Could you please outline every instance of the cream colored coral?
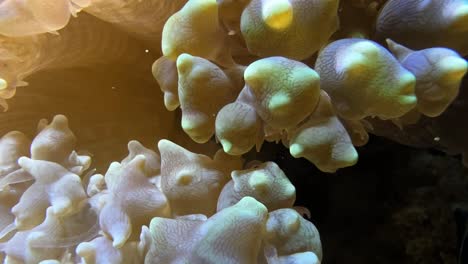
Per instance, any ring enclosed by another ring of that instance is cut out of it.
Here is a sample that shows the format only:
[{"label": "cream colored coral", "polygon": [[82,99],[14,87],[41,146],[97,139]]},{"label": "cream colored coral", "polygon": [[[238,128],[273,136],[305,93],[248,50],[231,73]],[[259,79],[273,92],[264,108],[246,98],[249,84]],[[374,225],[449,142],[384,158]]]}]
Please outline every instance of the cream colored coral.
[{"label": "cream colored coral", "polygon": [[308,251],[310,252],[305,252],[297,253],[285,256],[278,256],[274,253],[270,256],[268,256],[268,263],[275,264],[280,264],[299,263],[318,264],[322,263],[321,262],[315,253]]},{"label": "cream colored coral", "polygon": [[178,80],[178,94],[182,112],[181,127],[196,143],[205,143],[213,136],[215,128],[215,119],[216,115],[221,108],[228,103],[233,102],[240,90],[240,87],[235,87],[235,85],[221,68],[209,61],[205,59],[184,53],[178,56],[177,60]]},{"label": "cream colored coral", "polygon": [[15,228],[23,230],[31,228],[41,223],[45,215],[45,209],[52,205],[55,214],[64,215],[76,212],[85,200],[86,196],[79,176],[75,173],[81,173],[90,166],[90,158],[86,156],[78,156],[74,150],[76,140],[68,125],[68,121],[65,116],[57,115],[49,125],[45,119],[39,122],[40,133],[35,137],[31,144],[31,159],[20,155],[30,155],[26,149],[29,141],[24,135],[18,132],[12,132],[2,138],[0,146],[4,153],[17,160],[2,159],[9,168],[6,175],[2,175],[0,187],[0,192],[9,192],[16,190],[21,197],[18,202],[11,210],[15,218]]},{"label": "cream colored coral", "polygon": [[166,108],[170,111],[174,111],[180,104],[178,92],[178,77],[177,68],[175,60],[171,60],[168,56],[162,56],[152,64],[152,73],[154,77],[157,81],[161,90],[164,94],[164,103]]},{"label": "cream colored coral", "polygon": [[[156,218],[152,220],[150,228],[152,240],[152,246],[149,250],[145,263],[256,263],[257,257],[261,249],[261,243],[265,225],[267,218],[267,208],[254,199],[249,197],[245,197],[236,204],[221,211],[204,221],[199,220],[177,219],[173,220],[160,218]],[[225,243],[218,243],[223,240]]]},{"label": "cream colored coral", "polygon": [[181,10],[171,16],[165,24],[162,34],[162,41],[161,46],[163,55],[175,61],[180,54],[187,53],[195,56],[199,56],[222,64],[229,65],[233,63],[229,52],[224,44],[226,43],[226,36],[219,24],[218,17],[218,6],[216,0],[189,0]]},{"label": "cream colored coral", "polygon": [[128,155],[122,160],[121,164],[126,165],[131,162],[138,156],[141,155],[145,157],[144,168],[144,174],[148,177],[156,176],[159,175],[161,167],[161,160],[160,155],[153,150],[145,147],[137,140],[133,140],[128,143]]},{"label": "cream colored coral", "polygon": [[282,209],[274,211],[268,214],[266,207],[253,198],[245,197],[235,204],[220,211],[207,219],[195,215],[174,219],[169,219],[156,217],[151,221],[149,233],[151,242],[146,256],[145,263],[267,263],[290,263],[286,260],[298,260],[317,261],[312,263],[319,263],[322,253],[320,239],[316,228],[292,209]]},{"label": "cream colored coral", "polygon": [[[31,158],[37,160],[44,160],[57,163],[70,168],[71,169],[76,167],[77,173],[80,173],[89,167],[91,161],[89,157],[84,156],[80,157],[75,153],[73,153],[74,149],[76,146],[76,138],[72,131],[69,129],[68,120],[64,115],[58,115],[53,118],[52,122],[48,124],[46,119],[40,120],[38,127],[39,133],[34,139],[31,144]],[[70,155],[74,155],[71,158]]]},{"label": "cream colored coral", "polygon": [[24,134],[18,131],[12,131],[3,136],[0,140],[0,210],[2,211],[0,219],[0,240],[14,229],[14,223],[13,225],[14,216],[10,210],[18,201],[21,195],[32,183],[33,177],[19,166],[17,162],[18,159],[23,156],[29,155],[29,146],[31,142]]},{"label": "cream colored coral", "polygon": [[320,261],[322,258],[322,249],[318,231],[314,225],[305,219],[293,209],[279,209],[272,212],[270,212],[268,220],[266,224],[266,243],[274,247],[278,256],[286,256],[303,252],[314,252]]},{"label": "cream colored coral", "polygon": [[146,172],[146,168],[147,158],[143,155],[137,155],[130,161],[125,164],[120,164],[116,162],[112,163],[104,178],[109,192],[102,195],[100,199],[103,203],[103,207],[100,208],[99,219],[100,225],[105,234],[109,236],[113,241],[112,245],[117,248],[121,248],[127,240],[131,241],[138,238],[141,226],[148,223],[152,217],[157,216],[166,217],[170,216],[170,210],[166,196],[151,183]]},{"label": "cream colored coral", "polygon": [[417,110],[421,113],[427,116],[434,117],[441,115],[455,99],[458,94],[460,85],[463,77],[466,74],[468,67],[467,61],[454,51],[446,48],[430,48],[414,51],[403,46],[387,38],[387,43],[390,49],[405,68],[415,75],[416,79],[415,93],[417,98]]},{"label": "cream colored coral", "polygon": [[269,211],[272,211],[281,208],[291,208],[295,200],[295,188],[288,179],[282,170],[273,162],[267,162],[246,170],[238,170],[231,173],[232,180],[225,185],[218,199],[217,210],[218,211],[233,205],[239,201],[244,197],[252,197],[266,206]]},{"label": "cream colored coral", "polygon": [[224,184],[228,182],[229,176],[223,168],[226,167],[222,160],[213,160],[207,156],[193,153],[167,140],[162,140],[157,144],[162,158],[161,173],[161,186],[162,192],[167,196],[173,214],[177,216],[196,213],[200,213],[209,216],[216,212],[216,201]]},{"label": "cream colored coral", "polygon": [[[322,92],[319,100],[318,76],[309,66],[315,59],[310,56],[322,47],[337,28],[338,1],[267,0],[237,1],[191,0],[170,19],[164,28],[163,51],[167,54],[155,63],[153,70],[164,93],[166,107],[171,111],[181,105],[185,131],[197,142],[209,141],[214,132],[228,154],[245,155],[255,144],[258,150],[264,140],[283,142],[295,157],[304,156],[326,172],[354,164],[358,156],[353,146],[365,144],[368,138],[364,118],[374,116],[402,123],[417,110],[429,116],[439,115],[446,109],[456,95],[460,79],[466,72],[466,63],[449,50],[443,54],[426,51],[406,56],[398,62],[376,43],[364,40],[349,41],[334,50],[331,44],[322,51],[318,66],[323,89],[330,93],[331,100]],[[89,170],[91,158],[75,152],[75,138],[63,116],[57,116],[49,126],[41,122],[42,130],[32,143],[29,159],[28,140],[20,134],[10,133],[0,141],[0,210],[5,213],[0,220],[1,251],[7,254],[7,262],[56,263],[77,260],[75,252],[87,263],[142,261],[145,254],[147,263],[187,262],[192,263],[285,263],[296,262],[319,263],[322,258],[320,242],[316,229],[291,208],[267,213],[268,209],[292,206],[293,188],[283,173],[271,162],[257,168],[239,171],[241,160],[218,151],[213,158],[193,153],[166,140],[159,143],[162,160],[156,152],[135,141],[128,143],[129,155],[119,163],[113,163],[105,176]],[[134,0],[96,0],[52,1],[7,1],[0,2],[0,28],[16,34],[47,32],[64,26],[72,14],[87,6],[86,11],[145,42],[141,45],[121,32],[83,13],[58,35],[47,34],[1,39],[0,98],[8,99],[15,95],[16,87],[25,86],[24,79],[43,69],[85,66],[95,63],[106,66],[112,80],[97,84],[63,85],[63,89],[74,88],[80,92],[67,94],[61,102],[42,98],[49,113],[64,109],[79,117],[80,130],[90,134],[87,145],[119,155],[114,139],[119,132],[126,141],[133,136],[130,131],[140,131],[147,136],[172,135],[170,118],[163,117],[157,102],[144,115],[139,109],[147,101],[158,101],[160,97],[150,97],[147,90],[138,90],[139,81],[128,81],[125,93],[113,83],[121,77],[110,73],[110,64],[128,63],[125,74],[132,71],[147,72],[152,53],[158,53],[163,21],[186,1]],[[382,34],[382,22],[399,33],[404,24],[403,39],[408,35],[418,44],[442,43],[465,52],[466,40],[460,37],[466,30],[466,2],[461,0],[433,1],[389,1],[377,20],[377,32]],[[88,202],[99,213],[101,233],[98,237],[89,218],[81,228],[73,228]],[[20,224],[15,227],[9,209],[18,202],[16,213],[36,216],[47,213],[44,223]],[[85,108],[92,108],[97,114],[107,111],[113,115],[112,121],[97,118],[89,130]],[[3,117],[10,126],[22,125],[23,117],[34,118],[23,109],[19,118]],[[116,91],[117,96],[96,95],[101,85]],[[127,105],[122,110],[110,109],[103,98]],[[411,55],[425,56],[436,63],[429,65],[421,64]],[[234,65],[230,53],[230,49],[236,49],[236,62],[249,66]],[[333,86],[345,75],[341,88],[336,94]],[[138,128],[126,119],[142,119]],[[156,215],[150,232],[145,226]],[[148,129],[152,122],[162,127],[155,130]],[[69,234],[70,230],[83,231],[85,235]],[[224,96],[230,90],[236,90],[226,101]],[[424,66],[423,72],[413,68],[415,64]],[[237,89],[244,86],[242,75],[247,84],[239,95]],[[235,178],[225,186],[231,172]],[[216,202],[224,209],[216,213]],[[86,196],[82,183],[88,183]],[[261,58],[276,54],[283,57]],[[403,18],[395,23],[395,14]],[[429,34],[416,38],[421,31]],[[394,11],[391,3],[399,3]]]},{"label": "cream colored coral", "polygon": [[42,222],[45,216],[45,210],[50,206],[54,214],[60,216],[72,213],[79,209],[82,203],[86,201],[86,194],[81,183],[80,177],[58,164],[49,161],[35,160],[25,157],[23,157],[18,160],[19,165],[27,172],[34,177],[35,181],[24,193],[21,197],[20,201],[12,208],[12,212],[16,216],[15,223],[18,229],[28,229],[33,227]]},{"label": "cream colored coral", "polygon": [[26,135],[18,131],[12,131],[3,136],[0,140],[0,180],[4,177],[9,173],[20,168],[16,161],[21,157],[29,155],[29,147],[31,143],[30,139],[27,138]]},{"label": "cream colored coral", "polygon": [[298,158],[302,156],[314,164],[321,170],[327,172],[335,172],[337,169],[353,165],[357,162],[358,154],[346,129],[345,129],[333,110],[330,99],[326,93],[322,91],[319,104],[313,114],[309,117],[307,121],[302,124],[296,129],[290,132],[289,148],[292,156]]},{"label": "cream colored coral", "polygon": [[[181,52],[193,53],[189,48],[185,48],[170,58],[167,54],[156,61],[153,67],[153,73],[164,91],[166,105],[170,111],[182,104],[182,126],[187,134],[195,141],[201,143],[206,141],[214,132],[224,151],[232,155],[243,155],[255,145],[258,152],[264,140],[278,142],[282,140],[288,145],[291,138],[297,134],[298,128],[315,112],[320,95],[320,76],[304,63],[283,57],[259,58],[245,67],[229,64],[222,69],[213,63],[224,64],[208,53],[198,53],[201,58],[186,54]],[[245,22],[261,13],[262,20],[269,29],[265,31],[265,37],[257,38],[277,49],[289,44],[286,32],[293,31],[303,16],[312,14],[309,18],[313,20],[319,17],[326,17],[326,23],[322,33],[324,43],[335,29],[327,32],[328,27],[336,27],[337,1],[330,1],[321,3],[279,0],[270,2],[254,1],[248,3],[241,1],[218,1],[221,19],[227,33],[234,37],[237,33],[236,20],[240,9],[244,8],[241,21]],[[336,125],[328,126],[329,132],[337,140],[346,144],[328,143],[335,146],[335,153],[341,153],[336,157],[325,151],[313,158],[309,155],[319,168],[328,172],[354,164],[358,157],[352,145],[346,130],[336,117]],[[406,97],[392,96],[390,90],[388,98],[383,98],[376,106],[389,109],[398,104],[397,109],[356,116],[344,115],[354,120],[345,121],[357,145],[364,145],[367,141],[367,133],[360,124],[360,119],[368,115],[378,115],[387,118],[393,115],[388,111],[396,111],[400,117],[414,106],[415,97],[410,94]],[[174,25],[178,24],[184,29],[185,19],[190,20],[196,14],[205,12],[208,16],[211,1],[189,1],[181,11],[171,17],[166,24],[168,35],[163,35],[163,47],[173,47],[177,44],[184,48],[190,42],[182,40],[182,36],[176,35]],[[396,70],[403,73],[402,87],[412,93],[414,77],[411,73],[405,71],[388,52],[382,51],[384,64],[386,59],[392,62]],[[237,79],[242,71],[245,87],[239,92],[235,102],[230,103],[221,92],[227,90],[233,91],[230,80]],[[200,33],[192,39],[199,41],[192,49],[213,45],[200,41],[211,39],[195,26],[191,29]],[[296,156],[305,155],[301,144],[295,144],[292,151]],[[366,104],[375,104],[371,99],[367,102],[355,103],[369,112],[373,111]],[[176,65],[179,74],[174,73],[174,64],[169,61],[179,55]],[[332,102],[338,106],[347,105],[338,99]],[[217,22],[212,25],[210,32],[217,32]],[[308,56],[316,51],[307,46]],[[189,69],[190,75],[181,71],[181,67]],[[394,91],[399,89],[400,82],[396,82]],[[280,36],[281,41],[270,41],[276,37]],[[175,90],[176,78],[178,82],[177,94]],[[210,119],[216,115],[215,125]],[[379,90],[368,89],[379,95]],[[216,35],[221,42],[224,38],[220,35]],[[246,38],[248,49],[251,40]],[[367,97],[361,95],[356,101]],[[219,85],[212,85],[215,79]],[[367,45],[379,49],[374,44]],[[402,99],[407,99],[412,102],[407,103]],[[198,71],[193,65],[200,66]],[[356,46],[369,44],[365,42]],[[176,36],[181,38],[175,42]],[[229,7],[235,8],[230,12]],[[321,66],[326,66],[324,61]],[[210,70],[205,72],[200,69]]]},{"label": "cream colored coral", "polygon": [[[86,196],[80,177],[61,165],[73,154],[76,140],[64,116],[56,116],[50,125],[43,121],[38,125],[41,130],[31,145],[33,156],[44,160],[21,157],[11,173],[25,174],[35,177],[31,186],[29,182],[9,183],[2,191],[2,201],[0,208],[8,209],[19,199],[12,211],[16,216],[16,226],[11,224],[13,214],[0,219],[2,224],[0,250],[7,263],[69,263],[81,258],[82,263],[141,263],[145,258],[145,263],[175,263],[179,262],[202,263],[265,263],[269,261],[285,261],[289,259],[309,259],[320,252],[270,256],[265,253],[267,222],[269,218],[267,206],[270,210],[292,206],[296,190],[275,163],[266,163],[249,170],[237,171],[241,166],[241,159],[219,151],[212,158],[190,152],[167,140],[160,141],[158,145],[161,155],[134,140],[128,143],[129,154],[120,162],[113,162],[105,175],[95,174],[89,177]],[[28,141],[19,133],[10,133],[0,141],[0,148],[18,157],[27,149]],[[234,181],[231,189],[227,184],[223,195],[218,196],[232,171]],[[15,188],[21,196],[8,196],[10,188]],[[224,207],[216,212],[217,199]],[[149,229],[145,227],[153,217]],[[40,216],[46,212],[45,220]],[[154,179],[160,177],[160,184]]]},{"label": "cream colored coral", "polygon": [[302,60],[309,57],[321,48],[327,42],[329,37],[338,29],[338,7],[339,1],[335,0],[310,0],[306,1],[300,0],[252,0],[243,11],[241,19],[241,30],[247,46],[251,53],[261,57],[276,56],[282,56],[298,60]]},{"label": "cream colored coral", "polygon": [[320,87],[327,92],[331,98],[334,107],[339,115],[347,119],[356,120],[362,119],[368,116],[374,116],[384,119],[398,118],[414,108],[417,100],[414,89],[416,80],[413,74],[401,66],[398,62],[390,53],[377,43],[368,40],[358,39],[341,39],[330,44],[321,51],[315,64],[315,68],[320,76]]},{"label": "cream colored coral", "polygon": [[149,226],[149,235],[150,241],[144,264],[171,263],[188,263],[190,254],[192,250],[194,239],[194,235],[198,227],[202,224],[204,220],[186,219],[173,219],[154,217]]},{"label": "cream colored coral", "polygon": [[[232,206],[220,211],[211,217],[200,226],[194,236],[201,239],[194,243],[193,250],[191,254],[191,261],[195,263],[255,263],[261,248],[262,237],[264,232],[264,227],[268,216],[268,212],[265,206],[251,197],[245,197]],[[218,243],[224,238],[229,237],[229,243]]]},{"label": "cream colored coral", "polygon": [[43,160],[57,163],[67,168],[71,172],[80,175],[86,170],[88,169],[91,163],[91,157],[84,155],[78,155],[74,149],[76,146],[76,138],[74,134],[70,129],[68,123],[68,119],[62,115],[56,115],[50,124],[46,119],[40,120],[38,126],[38,133],[31,143],[30,151],[31,153],[31,158],[35,160]]},{"label": "cream colored coral", "polygon": [[241,101],[237,100],[234,102],[226,105],[217,113],[215,124],[215,131],[217,139],[220,141],[224,151],[229,154],[234,155],[241,155],[247,153],[254,146],[258,143],[263,141],[262,121],[256,112],[254,107]]},{"label": "cream colored coral", "polygon": [[9,239],[12,233],[15,229],[14,221],[15,217],[13,213],[11,212],[11,208],[17,203],[21,196],[21,194],[24,190],[24,188],[11,188],[10,189],[8,185],[5,189],[5,186],[0,192],[0,242],[4,242]]},{"label": "cream colored coral", "polygon": [[464,37],[468,32],[468,3],[464,0],[429,0],[421,2],[417,1],[395,0],[388,0],[380,12],[376,22],[376,34],[378,38],[384,39],[389,38],[413,49],[422,49],[440,46],[450,48],[455,50],[463,55],[468,55],[468,39]]},{"label": "cream colored coral", "polygon": [[255,109],[264,122],[273,128],[284,129],[293,127],[312,113],[319,99],[319,92],[320,78],[317,73],[306,65],[300,62],[281,57],[271,57],[256,61],[248,66],[244,73],[244,77],[247,87],[252,92]]},{"label": "cream colored coral", "polygon": [[139,242],[130,242],[126,243],[123,247],[116,249],[112,244],[112,240],[104,236],[100,236],[88,242],[80,243],[76,249],[76,253],[81,259],[81,264],[103,264],[110,263],[115,264],[138,263],[142,263],[143,261],[142,256],[138,250]]},{"label": "cream colored coral", "polygon": [[67,216],[60,216],[54,213],[54,209],[51,207],[47,209],[45,221],[32,229],[18,232],[7,242],[0,245],[0,250],[6,254],[5,263],[18,263],[35,264],[45,260],[56,261],[66,257],[68,253],[67,248],[72,247],[84,240],[88,240],[97,234],[95,214],[86,207],[79,208],[83,212],[77,212]]}]

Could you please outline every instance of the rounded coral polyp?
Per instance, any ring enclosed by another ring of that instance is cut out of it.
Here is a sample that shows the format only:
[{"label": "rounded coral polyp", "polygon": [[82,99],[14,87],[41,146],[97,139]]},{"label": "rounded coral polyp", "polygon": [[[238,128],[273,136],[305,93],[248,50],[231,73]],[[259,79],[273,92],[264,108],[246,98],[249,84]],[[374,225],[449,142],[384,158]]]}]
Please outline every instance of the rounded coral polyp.
[{"label": "rounded coral polyp", "polygon": [[[269,263],[322,263],[323,255],[319,231],[303,214],[312,215],[306,208],[295,207],[297,189],[277,163],[254,161],[265,141],[282,144],[293,158],[304,158],[322,172],[330,173],[357,164],[359,157],[356,147],[367,143],[370,133],[379,133],[379,123],[412,143],[415,137],[409,130],[422,128],[434,143],[425,144],[468,156],[468,146],[457,143],[466,137],[461,116],[453,115],[465,102],[460,100],[453,104],[468,69],[467,54],[468,5],[466,0],[388,1],[376,1],[294,0],[0,0],[0,105],[9,111],[0,114],[0,130],[6,134],[0,139],[0,263],[136,263],[204,263],[208,264]],[[457,125],[452,134],[439,128],[449,116]]]}]

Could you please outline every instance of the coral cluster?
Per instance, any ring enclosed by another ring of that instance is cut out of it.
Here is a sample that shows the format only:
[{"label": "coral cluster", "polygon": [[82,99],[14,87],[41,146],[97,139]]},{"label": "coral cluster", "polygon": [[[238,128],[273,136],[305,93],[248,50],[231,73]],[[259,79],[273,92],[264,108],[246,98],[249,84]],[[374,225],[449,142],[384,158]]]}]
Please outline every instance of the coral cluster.
[{"label": "coral cluster", "polygon": [[[338,28],[338,1],[302,1],[298,0],[242,1],[190,0],[182,9],[169,18],[163,29],[162,48],[163,56],[153,64],[153,73],[164,93],[166,108],[172,111],[180,106],[182,113],[181,127],[197,143],[207,142],[214,135],[221,143],[225,152],[234,155],[243,155],[254,147],[260,149],[263,141],[283,141],[294,157],[305,157],[323,171],[330,172],[355,164],[358,156],[354,147],[365,144],[370,126],[366,118],[390,120],[399,125],[414,122],[421,115],[432,117],[440,115],[456,97],[462,78],[467,70],[467,62],[454,50],[442,47],[431,47],[440,43],[426,38],[423,46],[414,46],[420,50],[414,51],[396,42],[408,43],[403,35],[393,34],[387,29],[398,30],[396,23],[401,23],[402,30],[416,31],[425,25],[411,24],[416,28],[404,27],[405,21],[394,22],[395,9],[403,8],[412,19],[443,11],[451,25],[439,29],[448,35],[465,30],[467,3],[460,1],[449,1],[450,5],[439,11],[435,0],[423,7],[419,2],[388,1],[377,18],[377,35],[387,37],[387,49],[380,43],[360,38],[330,39]],[[451,45],[446,45],[465,55],[466,44],[456,38],[447,38]],[[313,69],[309,58],[318,51]],[[247,66],[235,63],[248,56]],[[232,42],[246,47],[240,52]],[[445,14],[444,10],[451,10],[457,8],[456,12]],[[418,18],[419,23],[426,21]]]},{"label": "coral cluster", "polygon": [[[356,147],[366,144],[370,133],[379,133],[379,122],[400,129],[443,115],[458,95],[461,81],[467,70],[468,41],[468,2],[464,0],[405,1],[401,0],[129,0],[0,0],[0,104],[6,112],[0,116],[2,131],[27,129],[27,133],[11,131],[0,138],[0,259],[6,263],[320,263],[322,259],[321,241],[316,227],[301,215],[305,209],[294,207],[296,189],[275,162],[245,165],[240,156],[255,148],[258,152],[265,141],[282,142],[294,158],[304,157],[325,173],[356,164],[358,157]],[[51,123],[41,119],[33,141],[29,121],[63,112],[81,125],[76,132],[85,143],[79,148],[65,116],[57,114]],[[133,138],[128,145],[128,157],[118,158],[119,146]],[[143,147],[156,139],[160,141],[156,151]],[[67,77],[49,80],[47,70]],[[180,133],[178,124],[191,140],[203,145],[195,146]],[[162,92],[156,91],[150,77],[150,69]],[[451,141],[448,149],[468,153]],[[202,149],[203,155],[187,151],[186,146]],[[213,137],[222,145],[221,151],[214,146]],[[31,80],[34,88],[22,89]],[[86,83],[90,75],[95,82]]]},{"label": "coral cluster", "polygon": [[[0,81],[2,104],[7,109],[5,100],[14,96],[17,87],[26,85],[23,79],[42,69],[85,66],[95,63],[130,60],[126,63],[131,64],[143,57],[141,53],[129,54],[129,50],[142,50],[126,37],[114,32],[103,24],[101,29],[95,25],[100,23],[91,18],[81,19],[79,24],[69,17],[82,10],[154,44],[162,37],[161,47],[163,55],[153,66],[153,73],[164,93],[166,107],[171,111],[181,105],[183,130],[196,142],[207,142],[214,133],[227,153],[235,155],[244,154],[255,145],[259,149],[263,140],[276,141],[282,140],[285,145],[294,146],[291,155],[307,158],[322,170],[332,172],[339,168],[352,165],[358,160],[353,146],[363,145],[367,139],[364,118],[376,117],[400,124],[415,122],[420,114],[432,117],[440,115],[454,99],[458,92],[459,83],[467,68],[466,62],[456,53],[466,54],[464,39],[456,37],[466,31],[465,25],[467,4],[463,1],[449,1],[441,6],[437,1],[417,2],[387,1],[378,14],[374,40],[379,41],[387,39],[389,50],[385,49],[382,42],[352,38],[357,33],[350,34],[343,39],[332,41],[346,30],[339,22],[339,1],[220,1],[190,0],[170,3],[147,1],[143,4],[100,1],[64,1],[52,8],[47,4],[6,1],[0,7],[6,15],[0,30],[4,36],[2,40],[4,67]],[[290,140],[305,130],[303,125],[317,106],[319,89],[321,97],[329,95],[337,121],[327,125],[334,135],[314,143],[295,143]],[[162,8],[160,21],[149,20],[149,8]],[[82,48],[80,44],[87,45],[98,33],[102,39],[96,48]],[[326,149],[327,157],[315,158],[307,149]],[[375,3],[353,2],[344,5],[376,7]],[[403,9],[414,24],[400,18],[399,9]],[[64,28],[59,36],[40,34]],[[419,38],[412,38],[422,28],[431,28]],[[413,52],[395,41],[421,50]],[[318,52],[313,71],[311,56]],[[237,61],[245,61],[248,66],[240,65]],[[248,113],[248,118],[241,118],[242,113]],[[144,32],[152,38],[140,37]],[[71,43],[77,47],[70,52]],[[418,39],[419,43],[413,43],[410,39]],[[235,128],[225,123],[238,124]],[[160,25],[168,18],[162,30]],[[301,67],[299,60],[305,60]],[[431,48],[438,45],[445,47]]]},{"label": "coral cluster", "polygon": [[128,143],[129,154],[120,162],[112,162],[104,175],[94,173],[90,168],[91,157],[75,153],[76,138],[68,126],[68,120],[64,115],[57,115],[49,125],[45,119],[39,123],[39,132],[31,142],[22,132],[11,132],[1,138],[0,145],[2,157],[0,185],[1,204],[0,249],[4,263],[138,263],[142,262],[149,263],[288,263],[295,260],[304,263],[319,263],[322,257],[321,241],[316,227],[294,209],[295,189],[286,176],[275,163],[269,162],[242,169],[242,159],[228,156],[220,149],[213,158],[191,152],[166,139],[158,142],[159,153],[143,146],[137,140]]}]

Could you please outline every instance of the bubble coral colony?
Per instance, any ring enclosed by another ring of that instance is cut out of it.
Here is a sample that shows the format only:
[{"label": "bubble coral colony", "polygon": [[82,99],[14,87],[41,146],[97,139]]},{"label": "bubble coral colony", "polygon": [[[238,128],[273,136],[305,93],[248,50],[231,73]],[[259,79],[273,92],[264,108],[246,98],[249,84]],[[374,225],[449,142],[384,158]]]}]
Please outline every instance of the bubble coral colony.
[{"label": "bubble coral colony", "polygon": [[[355,146],[365,145],[376,119],[401,127],[441,115],[457,97],[462,78],[467,71],[468,39],[468,0],[391,0],[385,1],[349,0],[0,0],[0,102],[6,111],[0,115],[4,135],[0,140],[0,259],[6,263],[320,263],[322,259],[321,241],[316,227],[302,216],[304,209],[294,206],[297,190],[275,162],[248,162],[241,157],[255,147],[258,152],[264,141],[282,143],[294,158],[304,157],[322,171],[331,173],[357,163],[358,155]],[[41,120],[35,133],[31,123],[43,117],[54,117],[51,122]],[[123,142],[128,142],[128,157],[119,158]],[[145,148],[159,139],[156,150]],[[150,69],[161,91],[155,88]],[[362,14],[349,19],[349,12]]]}]

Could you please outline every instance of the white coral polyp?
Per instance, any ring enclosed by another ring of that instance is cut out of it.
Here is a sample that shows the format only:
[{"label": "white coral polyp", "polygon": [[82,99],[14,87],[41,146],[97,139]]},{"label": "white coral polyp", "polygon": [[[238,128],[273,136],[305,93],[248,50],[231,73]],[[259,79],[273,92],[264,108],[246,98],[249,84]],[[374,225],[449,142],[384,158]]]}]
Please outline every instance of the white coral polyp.
[{"label": "white coral polyp", "polygon": [[[25,177],[26,181],[8,181],[0,192],[0,210],[8,213],[0,218],[0,252],[6,263],[68,263],[73,262],[88,263],[234,263],[286,263],[291,260],[321,258],[321,248],[318,233],[314,226],[291,209],[295,196],[295,189],[278,166],[271,161],[247,170],[241,170],[241,159],[218,151],[213,158],[191,152],[168,140],[161,140],[158,145],[161,153],[147,148],[137,141],[132,141],[128,144],[129,154],[120,162],[113,162],[104,175],[98,174],[89,175],[96,170],[87,170],[90,166],[90,158],[79,158],[74,149],[76,140],[65,116],[56,116],[50,125],[40,122],[40,132],[31,143],[32,157],[19,157],[27,153],[29,141],[19,132],[7,134],[0,142],[0,149],[16,158],[16,162],[5,158],[2,164],[6,171],[13,171],[3,178],[18,179]],[[288,225],[277,212],[279,208],[285,208],[300,223],[298,229],[284,228],[284,224]],[[232,184],[226,185],[231,173],[233,178]],[[300,245],[299,249],[291,248],[290,243]],[[223,206],[215,209],[221,198]],[[279,243],[276,238],[281,238],[286,244]],[[84,181],[88,185],[85,192]]]}]

